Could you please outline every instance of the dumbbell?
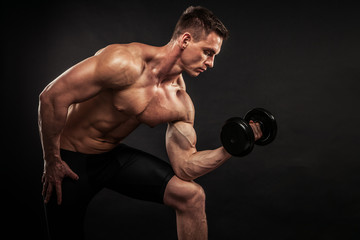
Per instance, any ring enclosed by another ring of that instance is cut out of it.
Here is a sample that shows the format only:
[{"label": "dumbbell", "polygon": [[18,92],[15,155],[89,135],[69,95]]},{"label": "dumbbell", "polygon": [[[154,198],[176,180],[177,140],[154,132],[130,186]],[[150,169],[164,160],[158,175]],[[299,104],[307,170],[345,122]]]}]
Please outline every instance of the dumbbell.
[{"label": "dumbbell", "polygon": [[[241,157],[246,155],[250,153],[254,148],[254,144],[263,146],[268,144],[272,142],[275,138],[277,133],[277,124],[274,116],[268,111],[262,108],[256,108],[246,113],[245,118],[235,117],[231,118],[226,121],[221,130],[221,135],[220,133],[221,141],[223,146],[227,152],[234,156]],[[261,138],[255,141],[255,137],[252,129],[249,124],[250,120],[251,120],[260,124],[260,127],[263,134]]]}]

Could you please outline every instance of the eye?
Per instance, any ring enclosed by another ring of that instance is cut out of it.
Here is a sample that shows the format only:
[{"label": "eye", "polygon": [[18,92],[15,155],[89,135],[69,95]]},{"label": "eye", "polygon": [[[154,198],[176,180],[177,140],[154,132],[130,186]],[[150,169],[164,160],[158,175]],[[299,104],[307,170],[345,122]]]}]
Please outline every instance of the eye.
[{"label": "eye", "polygon": [[212,56],[212,52],[208,50],[204,50],[204,54],[207,56]]}]

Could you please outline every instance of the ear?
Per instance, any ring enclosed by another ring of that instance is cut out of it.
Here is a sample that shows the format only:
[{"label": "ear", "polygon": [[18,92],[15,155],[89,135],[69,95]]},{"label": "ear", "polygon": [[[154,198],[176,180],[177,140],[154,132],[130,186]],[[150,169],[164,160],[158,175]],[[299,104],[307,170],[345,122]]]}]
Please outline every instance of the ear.
[{"label": "ear", "polygon": [[180,45],[182,49],[185,49],[188,45],[191,42],[192,38],[191,34],[188,32],[186,32],[182,35]]}]

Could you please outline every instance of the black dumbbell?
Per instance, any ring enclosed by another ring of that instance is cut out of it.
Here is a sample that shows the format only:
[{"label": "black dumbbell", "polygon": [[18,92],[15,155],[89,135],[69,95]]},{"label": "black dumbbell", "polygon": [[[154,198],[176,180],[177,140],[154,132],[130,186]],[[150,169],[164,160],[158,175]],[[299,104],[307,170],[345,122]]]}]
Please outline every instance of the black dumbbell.
[{"label": "black dumbbell", "polygon": [[[273,115],[268,111],[262,108],[255,108],[247,113],[243,119],[239,117],[234,117],[227,120],[223,126],[220,135],[222,144],[227,152],[234,156],[240,157],[249,154],[253,150],[254,144],[259,145],[266,145],[270,143],[275,139],[277,131],[277,124],[275,119]],[[255,142],[255,137],[252,129],[248,122],[251,120],[260,124],[260,127],[263,134],[262,137]]]}]

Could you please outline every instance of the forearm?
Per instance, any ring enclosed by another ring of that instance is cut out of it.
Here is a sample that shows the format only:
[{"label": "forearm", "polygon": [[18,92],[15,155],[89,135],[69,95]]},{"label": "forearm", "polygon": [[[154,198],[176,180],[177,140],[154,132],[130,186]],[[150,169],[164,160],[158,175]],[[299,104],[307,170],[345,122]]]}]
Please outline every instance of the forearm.
[{"label": "forearm", "polygon": [[58,104],[52,99],[44,93],[41,93],[39,101],[38,120],[40,137],[42,145],[43,151],[44,160],[56,159],[60,158],[60,136],[65,124],[66,120],[68,107],[65,105]]},{"label": "forearm", "polygon": [[193,180],[214,170],[223,164],[227,160],[232,156],[222,147],[216,149],[212,150],[198,151],[192,154],[182,161],[181,160],[182,164],[177,171],[177,176],[185,180]]}]

